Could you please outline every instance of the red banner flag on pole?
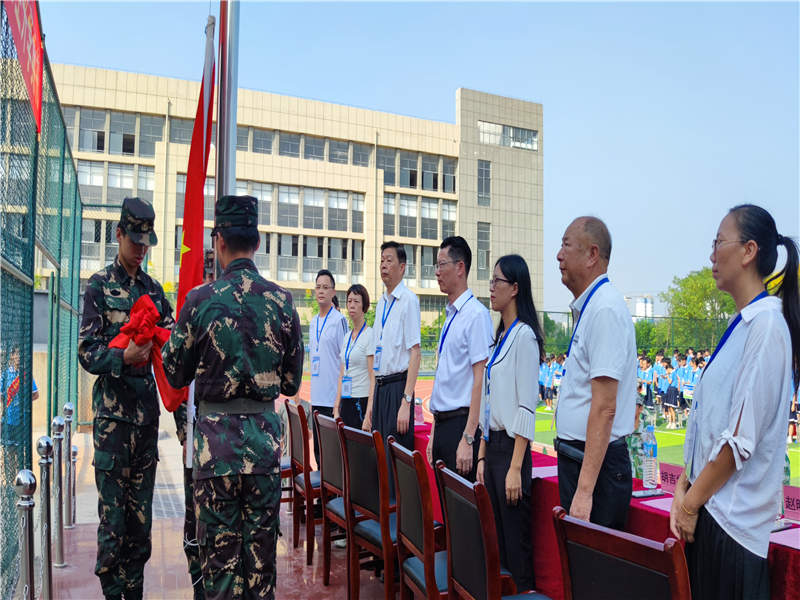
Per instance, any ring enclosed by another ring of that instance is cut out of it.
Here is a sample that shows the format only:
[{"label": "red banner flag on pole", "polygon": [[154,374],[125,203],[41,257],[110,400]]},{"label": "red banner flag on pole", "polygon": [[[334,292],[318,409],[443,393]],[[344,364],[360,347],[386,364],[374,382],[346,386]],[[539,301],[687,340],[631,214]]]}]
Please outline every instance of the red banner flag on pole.
[{"label": "red banner flag on pole", "polygon": [[205,62],[191,144],[187,171],[180,255],[180,262],[176,314],[180,314],[186,296],[191,289],[202,283],[204,255],[203,239],[204,201],[204,189],[212,132],[212,116],[215,81],[214,38],[214,16],[209,16],[206,32]]},{"label": "red banner flag on pole", "polygon": [[4,7],[8,16],[8,22],[11,30],[18,59],[29,96],[37,131],[41,131],[43,60],[43,49],[37,2],[33,0],[20,0],[13,2],[5,2]]}]

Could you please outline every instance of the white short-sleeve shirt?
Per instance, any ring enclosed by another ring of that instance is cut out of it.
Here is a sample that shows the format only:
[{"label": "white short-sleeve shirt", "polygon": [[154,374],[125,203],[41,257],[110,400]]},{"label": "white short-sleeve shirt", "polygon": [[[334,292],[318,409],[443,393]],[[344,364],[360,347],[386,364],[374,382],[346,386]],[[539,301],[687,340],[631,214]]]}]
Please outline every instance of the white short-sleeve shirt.
[{"label": "white short-sleeve shirt", "polygon": [[[348,330],[347,320],[335,307],[331,307],[327,315],[327,322],[324,316],[321,320],[317,314],[312,318],[309,328],[310,364],[311,368],[311,406],[333,407],[335,403],[340,371],[340,352],[342,339]],[[318,360],[318,367],[314,365]]]},{"label": "white short-sleeve shirt", "polygon": [[591,380],[598,377],[610,377],[618,382],[615,416],[611,431],[610,442],[632,433],[636,401],[637,359],[634,327],[631,316],[622,296],[610,282],[599,286],[587,304],[587,298],[594,287],[606,274],[596,279],[570,306],[577,324],[569,355],[566,359],[560,387],[556,418],[557,436],[563,439],[586,441],[586,431],[592,398]]},{"label": "white short-sleeve shirt", "polygon": [[684,457],[690,482],[694,481],[709,462],[715,459],[726,444],[731,446],[737,469],[728,480],[707,502],[705,507],[723,529],[741,545],[758,556],[767,557],[771,527],[780,507],[786,448],[786,430],[792,394],[791,369],[791,341],[779,297],[766,297],[745,307],[741,311],[742,318],[714,359],[704,370],[696,388],[684,446]]},{"label": "white short-sleeve shirt", "polygon": [[416,345],[420,344],[421,336],[421,322],[419,301],[416,295],[407,288],[401,281],[390,294],[384,293],[379,300],[376,309],[374,326],[374,340],[373,355],[377,347],[381,348],[380,368],[375,371],[377,376],[385,376],[403,372],[408,369],[410,357],[410,349]]},{"label": "white short-sleeve shirt", "polygon": [[[372,355],[374,343],[373,338],[373,329],[365,324],[360,336],[356,331],[357,339],[354,343],[352,339],[353,333],[351,329],[342,340],[340,356],[340,365],[345,366],[344,377],[352,377],[352,385],[351,398],[363,398],[369,396],[369,375],[367,357]],[[349,355],[349,368],[346,359]],[[348,352],[348,340],[350,343]]]},{"label": "white short-sleeve shirt", "polygon": [[488,349],[492,341],[492,322],[488,310],[468,289],[452,303],[446,305],[446,317],[438,342],[440,349],[430,404],[431,410],[436,412],[453,410],[470,406],[472,387],[474,383],[472,366],[488,358]]}]

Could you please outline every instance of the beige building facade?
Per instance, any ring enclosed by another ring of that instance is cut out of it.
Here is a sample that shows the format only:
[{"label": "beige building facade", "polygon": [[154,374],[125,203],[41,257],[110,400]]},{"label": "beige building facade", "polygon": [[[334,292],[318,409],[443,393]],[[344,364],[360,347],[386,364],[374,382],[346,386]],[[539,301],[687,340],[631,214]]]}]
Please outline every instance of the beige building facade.
[{"label": "beige building facade", "polygon": [[[495,259],[506,253],[520,253],[530,265],[535,302],[542,306],[543,148],[542,105],[465,89],[456,90],[455,124],[421,119],[323,102],[242,89],[238,90],[236,191],[258,197],[261,243],[255,262],[264,276],[291,290],[300,307],[304,307],[317,270],[327,268],[335,274],[338,290],[344,292],[351,283],[363,283],[375,299],[383,290],[379,272],[379,247],[385,239],[403,243],[408,255],[406,284],[420,297],[424,323],[432,321],[446,302],[437,285],[434,267],[439,244],[446,235],[461,235],[469,242],[474,255],[469,284],[481,300],[489,299],[488,283]],[[171,292],[177,289],[186,169],[199,90],[198,82],[79,66],[52,65],[77,168],[83,206],[81,283],[116,256],[115,229],[122,198],[135,194],[153,201],[159,244],[149,253],[148,270]],[[205,197],[205,244],[210,248],[210,231],[213,226],[214,155],[212,146]]]}]

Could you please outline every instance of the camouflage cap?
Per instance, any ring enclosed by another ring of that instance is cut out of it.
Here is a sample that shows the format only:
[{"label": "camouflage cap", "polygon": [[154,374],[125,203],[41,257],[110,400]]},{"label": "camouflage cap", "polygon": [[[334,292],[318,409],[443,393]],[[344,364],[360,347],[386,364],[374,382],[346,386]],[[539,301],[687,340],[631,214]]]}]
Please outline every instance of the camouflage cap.
[{"label": "camouflage cap", "polygon": [[137,197],[130,197],[123,200],[119,225],[131,239],[133,241],[138,244],[144,244],[150,246],[157,246],[158,240],[154,228],[155,213],[152,205],[148,202]]},{"label": "camouflage cap", "polygon": [[226,195],[219,199],[215,207],[215,226],[212,233],[219,233],[220,230],[230,228],[256,228],[258,221],[257,198],[247,195]]}]

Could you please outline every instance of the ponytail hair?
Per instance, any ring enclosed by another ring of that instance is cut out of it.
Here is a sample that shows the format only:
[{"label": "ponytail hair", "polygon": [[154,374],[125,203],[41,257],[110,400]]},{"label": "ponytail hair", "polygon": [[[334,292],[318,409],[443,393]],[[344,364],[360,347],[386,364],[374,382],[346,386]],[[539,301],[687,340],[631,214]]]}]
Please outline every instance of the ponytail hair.
[{"label": "ponytail hair", "polygon": [[[774,219],[764,208],[750,204],[743,204],[733,208],[728,212],[735,217],[742,241],[754,240],[758,247],[756,262],[757,273],[766,281],[766,285],[775,280],[782,277],[775,290],[775,295],[782,298],[783,314],[788,326],[792,347],[792,356],[793,382],[796,387],[800,378],[800,297],[798,268],[800,261],[797,243],[792,239],[778,233]],[[785,267],[779,273],[774,273],[778,254],[777,249],[779,245],[784,247],[787,255]]]}]

